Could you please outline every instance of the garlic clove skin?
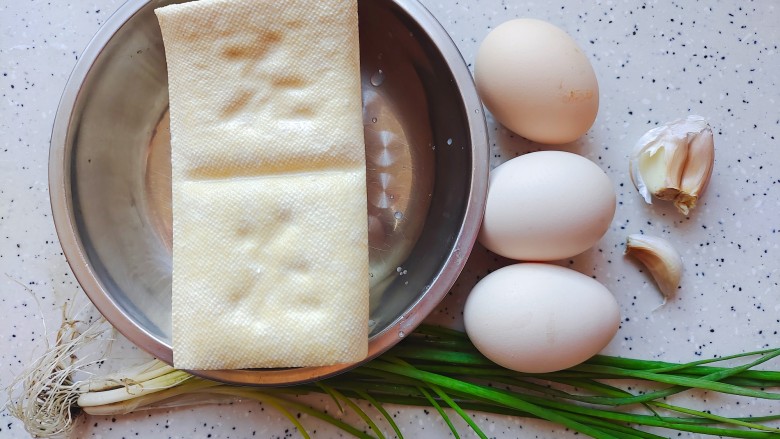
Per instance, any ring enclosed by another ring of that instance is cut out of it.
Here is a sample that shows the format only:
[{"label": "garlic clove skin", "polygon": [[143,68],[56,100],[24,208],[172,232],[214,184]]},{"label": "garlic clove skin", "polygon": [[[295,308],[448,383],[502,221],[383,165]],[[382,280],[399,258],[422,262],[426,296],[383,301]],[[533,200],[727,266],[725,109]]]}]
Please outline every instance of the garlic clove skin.
[{"label": "garlic clove skin", "polygon": [[690,138],[688,152],[689,156],[683,174],[680,192],[673,202],[679,211],[686,215],[694,208],[698,199],[701,195],[708,184],[711,177],[714,164],[715,155],[713,134],[711,128],[707,126],[698,133],[692,134],[688,134]]},{"label": "garlic clove skin", "polygon": [[664,299],[662,305],[666,303],[668,299],[674,295],[681,281],[683,270],[682,258],[674,247],[667,240],[657,237],[639,234],[632,234],[627,237],[625,254],[635,258],[645,265],[656,283]]},{"label": "garlic clove skin", "polygon": [[673,201],[680,211],[687,215],[693,207],[709,181],[714,163],[714,143],[711,129],[703,117],[691,115],[683,119],[679,119],[649,131],[640,138],[630,159],[630,175],[633,183],[647,203],[651,204],[653,197],[663,200]]}]

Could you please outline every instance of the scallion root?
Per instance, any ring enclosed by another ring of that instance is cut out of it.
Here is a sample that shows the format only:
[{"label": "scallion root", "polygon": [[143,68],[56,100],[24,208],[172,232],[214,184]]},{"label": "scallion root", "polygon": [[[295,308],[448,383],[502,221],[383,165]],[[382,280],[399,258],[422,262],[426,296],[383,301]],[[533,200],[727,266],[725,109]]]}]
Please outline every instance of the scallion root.
[{"label": "scallion root", "polygon": [[45,353],[15,378],[7,390],[8,398],[7,410],[14,416],[22,421],[27,432],[34,437],[45,438],[61,436],[67,436],[73,428],[74,419],[80,410],[77,403],[80,393],[79,384],[72,381],[74,373],[95,363],[95,360],[83,359],[76,356],[79,349],[102,337],[110,327],[102,321],[87,325],[85,329],[80,330],[81,325],[79,321],[65,317],[53,344],[48,345]]}]

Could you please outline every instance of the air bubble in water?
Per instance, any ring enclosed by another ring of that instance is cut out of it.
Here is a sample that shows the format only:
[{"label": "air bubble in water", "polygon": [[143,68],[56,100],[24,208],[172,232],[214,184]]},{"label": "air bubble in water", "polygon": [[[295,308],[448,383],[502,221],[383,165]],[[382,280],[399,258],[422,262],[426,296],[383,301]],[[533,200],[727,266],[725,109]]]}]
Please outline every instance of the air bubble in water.
[{"label": "air bubble in water", "polygon": [[448,138],[446,142],[448,144],[446,145],[451,145],[453,144],[453,140],[452,138]]},{"label": "air bubble in water", "polygon": [[398,338],[402,338],[405,337],[405,333],[403,331],[399,331],[398,336],[400,337]]},{"label": "air bubble in water", "polygon": [[403,219],[403,213],[399,211],[396,211],[394,215],[395,219],[399,220]]},{"label": "air bubble in water", "polygon": [[378,71],[371,76],[370,81],[373,86],[381,86],[385,79],[385,73],[380,68]]},{"label": "air bubble in water", "polygon": [[379,120],[375,117],[371,119],[372,123],[377,123],[377,120]]}]

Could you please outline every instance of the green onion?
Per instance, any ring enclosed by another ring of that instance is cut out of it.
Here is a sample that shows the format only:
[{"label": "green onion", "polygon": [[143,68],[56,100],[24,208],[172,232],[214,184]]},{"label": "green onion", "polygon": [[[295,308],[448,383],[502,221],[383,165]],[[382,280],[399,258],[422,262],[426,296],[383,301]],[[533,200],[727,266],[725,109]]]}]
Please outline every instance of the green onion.
[{"label": "green onion", "polygon": [[[96,338],[95,330],[77,334],[71,325],[63,325],[55,347],[26,374],[17,380],[22,392],[11,393],[9,411],[24,421],[28,431],[36,437],[51,437],[67,432],[79,410],[92,415],[122,414],[145,408],[195,403],[200,399],[208,401],[216,396],[254,400],[280,411],[304,437],[309,437],[306,427],[292,412],[305,413],[358,438],[386,437],[383,428],[401,438],[402,433],[382,404],[395,404],[435,408],[456,438],[460,435],[450,417],[449,410],[460,416],[478,437],[487,437],[467,411],[545,419],[595,438],[640,438],[655,439],[663,437],[645,428],[735,438],[780,438],[779,414],[767,413],[738,418],[682,406],[667,399],[673,395],[691,390],[699,390],[729,394],[736,398],[780,400],[780,371],[754,369],[780,355],[780,347],[681,364],[597,355],[582,364],[563,371],[544,374],[519,373],[498,366],[481,355],[463,333],[445,328],[422,326],[389,352],[351,371],[316,383],[280,388],[240,387],[206,380],[172,368],[156,360],[121,373],[74,383],[71,374],[89,364],[82,361],[68,361],[83,340]],[[327,395],[335,401],[340,410],[355,412],[364,425],[352,425],[299,401],[297,396],[312,393]],[[736,366],[726,367],[715,365],[727,360],[744,362]],[[382,416],[375,422],[367,411],[375,410]],[[357,399],[368,402],[366,411],[357,404]],[[630,388],[647,389],[638,394]]]}]

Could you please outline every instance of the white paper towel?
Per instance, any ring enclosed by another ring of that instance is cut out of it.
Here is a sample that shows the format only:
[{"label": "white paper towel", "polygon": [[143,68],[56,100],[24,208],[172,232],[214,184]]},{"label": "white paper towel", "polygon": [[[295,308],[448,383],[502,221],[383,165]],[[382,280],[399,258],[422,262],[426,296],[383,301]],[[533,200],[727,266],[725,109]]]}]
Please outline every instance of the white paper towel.
[{"label": "white paper towel", "polygon": [[201,0],[157,9],[168,65],[172,145],[173,245],[173,338],[174,366],[185,369],[211,369],[315,366],[362,360],[367,355],[368,313],[368,259],[364,144],[363,140],[356,0],[331,0],[312,2],[301,0]]}]

